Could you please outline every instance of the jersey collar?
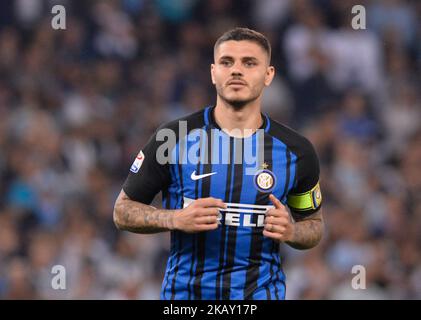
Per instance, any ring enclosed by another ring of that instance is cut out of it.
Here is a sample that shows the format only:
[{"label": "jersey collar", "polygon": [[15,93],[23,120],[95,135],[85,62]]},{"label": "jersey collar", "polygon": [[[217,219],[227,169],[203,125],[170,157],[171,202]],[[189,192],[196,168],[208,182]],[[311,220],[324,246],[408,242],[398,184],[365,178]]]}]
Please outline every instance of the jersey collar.
[{"label": "jersey collar", "polygon": [[[222,130],[215,120],[214,114],[215,106],[209,106],[204,110],[204,114],[205,124],[206,126],[210,125],[220,130]],[[263,122],[260,128],[258,129],[264,129],[266,133],[268,131],[270,127],[270,122],[269,118],[266,114],[262,113],[261,112],[262,119],[263,117]]]}]

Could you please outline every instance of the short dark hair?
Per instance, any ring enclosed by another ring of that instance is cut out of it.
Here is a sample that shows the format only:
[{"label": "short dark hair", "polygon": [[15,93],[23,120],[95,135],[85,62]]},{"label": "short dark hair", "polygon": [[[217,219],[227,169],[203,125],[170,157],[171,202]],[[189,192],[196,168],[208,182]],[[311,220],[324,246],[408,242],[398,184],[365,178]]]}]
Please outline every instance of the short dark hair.
[{"label": "short dark hair", "polygon": [[216,40],[214,47],[214,52],[220,44],[224,42],[232,40],[237,41],[250,41],[254,42],[260,46],[268,55],[270,62],[271,56],[271,46],[268,40],[263,34],[251,29],[242,27],[237,27],[226,32]]}]

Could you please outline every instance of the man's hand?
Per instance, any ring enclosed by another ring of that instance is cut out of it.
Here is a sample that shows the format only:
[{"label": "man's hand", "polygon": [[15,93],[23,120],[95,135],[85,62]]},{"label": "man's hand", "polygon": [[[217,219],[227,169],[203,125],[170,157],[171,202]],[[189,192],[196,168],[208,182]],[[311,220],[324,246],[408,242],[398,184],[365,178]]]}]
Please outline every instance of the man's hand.
[{"label": "man's hand", "polygon": [[190,233],[200,232],[204,231],[213,230],[218,228],[218,223],[219,209],[226,209],[226,204],[222,200],[209,197],[211,198],[204,198],[196,200],[187,207],[174,213],[174,229]]},{"label": "man's hand", "polygon": [[272,239],[276,241],[283,242],[292,241],[294,236],[294,225],[287,209],[272,193],[269,197],[275,207],[274,209],[269,209],[265,216],[263,235]]}]

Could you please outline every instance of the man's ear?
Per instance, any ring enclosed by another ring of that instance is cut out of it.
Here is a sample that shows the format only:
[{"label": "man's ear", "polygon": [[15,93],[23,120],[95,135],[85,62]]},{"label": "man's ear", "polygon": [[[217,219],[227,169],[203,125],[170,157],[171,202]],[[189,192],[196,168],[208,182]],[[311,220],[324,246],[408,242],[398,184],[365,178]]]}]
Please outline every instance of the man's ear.
[{"label": "man's ear", "polygon": [[265,78],[265,83],[264,81],[265,86],[269,86],[271,83],[274,77],[275,73],[275,68],[272,66],[268,66],[266,71]]},{"label": "man's ear", "polygon": [[215,86],[214,71],[215,65],[213,64],[211,64],[211,68],[210,72],[211,70],[211,76],[212,82]]}]

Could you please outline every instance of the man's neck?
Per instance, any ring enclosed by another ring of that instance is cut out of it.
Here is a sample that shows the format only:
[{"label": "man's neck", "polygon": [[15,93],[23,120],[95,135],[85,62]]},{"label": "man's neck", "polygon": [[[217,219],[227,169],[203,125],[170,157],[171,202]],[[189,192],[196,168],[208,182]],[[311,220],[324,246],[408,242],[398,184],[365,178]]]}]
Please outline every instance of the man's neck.
[{"label": "man's neck", "polygon": [[221,101],[218,96],[218,100],[214,111],[214,115],[216,123],[224,130],[236,137],[246,137],[254,133],[258,129],[262,126],[263,122],[261,114],[261,109],[259,101],[254,101],[251,103],[238,110],[223,101]]}]

